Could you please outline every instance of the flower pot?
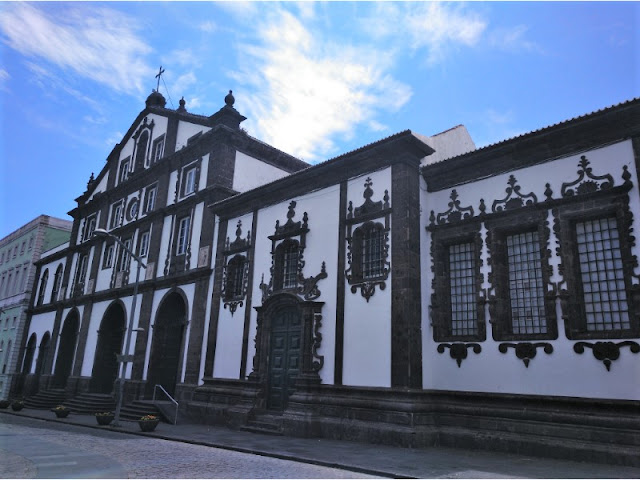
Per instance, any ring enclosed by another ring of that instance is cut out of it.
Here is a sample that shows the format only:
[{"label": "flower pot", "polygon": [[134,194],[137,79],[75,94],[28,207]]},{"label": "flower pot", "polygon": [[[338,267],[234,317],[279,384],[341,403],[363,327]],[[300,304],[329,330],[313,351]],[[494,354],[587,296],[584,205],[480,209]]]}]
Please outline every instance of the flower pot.
[{"label": "flower pot", "polygon": [[114,417],[114,415],[96,415],[96,419],[98,424],[103,426],[108,425],[113,421]]},{"label": "flower pot", "polygon": [[56,415],[57,418],[65,418],[69,415],[70,411],[71,410],[66,409],[64,410],[53,410]]},{"label": "flower pot", "polygon": [[4,409],[8,408],[11,404],[11,402],[7,400],[0,400],[0,409]]},{"label": "flower pot", "polygon": [[21,402],[13,402],[11,405],[12,410],[15,411],[19,411],[23,409],[24,408],[24,404]]},{"label": "flower pot", "polygon": [[154,431],[157,426],[158,425],[160,420],[159,419],[156,419],[152,420],[138,420],[138,423],[142,432],[150,432]]}]

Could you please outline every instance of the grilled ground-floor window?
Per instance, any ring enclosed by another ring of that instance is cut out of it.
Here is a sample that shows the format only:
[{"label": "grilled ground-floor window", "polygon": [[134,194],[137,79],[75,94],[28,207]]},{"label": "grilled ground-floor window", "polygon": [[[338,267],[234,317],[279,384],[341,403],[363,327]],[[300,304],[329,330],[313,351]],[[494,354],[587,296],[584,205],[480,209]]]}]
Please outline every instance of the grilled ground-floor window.
[{"label": "grilled ground-floor window", "polygon": [[593,332],[597,331],[626,330],[630,328],[629,308],[625,284],[623,265],[617,221],[615,217],[606,217],[575,223],[576,243],[578,254],[578,260],[586,329]]},{"label": "grilled ground-floor window", "polygon": [[477,334],[477,297],[475,248],[473,243],[464,243],[449,246],[448,251],[449,295],[451,316],[450,321],[450,333],[454,336],[468,336]]},{"label": "grilled ground-floor window", "polygon": [[351,267],[353,272],[353,282],[370,280],[379,278],[385,276],[385,244],[386,234],[383,225],[379,223],[367,222],[353,231],[352,245],[353,258]]}]

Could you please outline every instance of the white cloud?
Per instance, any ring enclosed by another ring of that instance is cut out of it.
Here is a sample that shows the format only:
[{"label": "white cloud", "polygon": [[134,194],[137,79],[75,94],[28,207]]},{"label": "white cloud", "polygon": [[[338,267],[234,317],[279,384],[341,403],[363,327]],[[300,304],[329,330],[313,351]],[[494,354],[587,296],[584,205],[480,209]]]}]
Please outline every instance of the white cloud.
[{"label": "white cloud", "polygon": [[476,13],[468,12],[464,4],[445,4],[434,2],[411,2],[407,3],[381,2],[376,5],[372,14],[363,16],[359,22],[360,28],[373,38],[380,40],[389,40],[403,44],[408,43],[414,51],[426,48],[428,62],[433,63],[443,60],[449,49],[461,45],[469,47],[476,46],[487,26],[487,22]]},{"label": "white cloud", "polygon": [[358,126],[377,125],[371,122],[381,110],[395,110],[405,104],[412,94],[410,87],[395,80],[386,71],[389,59],[368,48],[333,44],[331,38],[324,38],[316,32],[312,33],[289,12],[278,10],[258,26],[259,45],[241,45],[243,69],[230,75],[246,87],[245,91],[234,91],[237,100],[249,114],[248,128],[270,144],[308,161],[316,161],[335,153],[335,136],[350,138]]},{"label": "white cloud", "polygon": [[217,30],[217,26],[214,21],[209,20],[208,21],[202,22],[198,27],[200,30],[206,33],[211,33]]},{"label": "white cloud", "polygon": [[6,85],[6,83],[10,77],[9,73],[5,70],[0,68],[0,90],[7,91],[8,91],[8,89]]},{"label": "white cloud", "polygon": [[5,36],[4,41],[12,48],[27,56],[43,59],[68,71],[72,71],[83,77],[91,79],[117,91],[134,94],[144,91],[143,80],[147,80],[153,71],[142,58],[153,50],[136,34],[137,26],[130,17],[110,9],[91,6],[81,7],[69,7],[62,10],[56,9],[57,16],[26,3],[16,3],[0,11],[0,28]]},{"label": "white cloud", "polygon": [[542,48],[537,44],[526,39],[525,35],[528,29],[527,25],[516,25],[518,26],[507,28],[497,28],[489,34],[489,44],[494,47],[513,52],[528,51],[533,51],[542,53]]}]

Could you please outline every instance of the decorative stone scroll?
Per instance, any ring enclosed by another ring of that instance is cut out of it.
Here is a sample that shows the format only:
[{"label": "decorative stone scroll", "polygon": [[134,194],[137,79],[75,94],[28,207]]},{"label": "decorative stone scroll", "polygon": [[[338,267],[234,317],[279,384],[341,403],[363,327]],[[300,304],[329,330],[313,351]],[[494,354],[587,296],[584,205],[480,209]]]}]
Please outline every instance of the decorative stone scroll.
[{"label": "decorative stone scroll", "polygon": [[517,181],[514,175],[510,175],[507,183],[509,186],[505,189],[507,195],[502,199],[494,201],[492,205],[492,212],[496,213],[499,212],[536,204],[538,199],[534,193],[524,194],[521,193],[521,186],[517,185]]},{"label": "decorative stone scroll", "polygon": [[449,208],[446,212],[439,213],[436,217],[433,211],[431,211],[430,218],[430,223],[432,226],[436,224],[440,225],[459,222],[459,221],[473,217],[474,211],[471,206],[465,207],[461,207],[457,191],[453,189],[450,196],[451,201],[448,204]]},{"label": "decorative stone scroll", "polygon": [[449,348],[450,352],[450,357],[455,360],[459,368],[460,368],[462,361],[468,357],[467,348],[472,348],[474,353],[479,354],[481,351],[481,345],[477,343],[455,343],[451,344],[447,343],[440,343],[437,348],[438,353],[444,353],[445,348]]},{"label": "decorative stone scroll", "polygon": [[592,169],[589,165],[589,161],[583,154],[579,163],[578,177],[575,181],[568,183],[562,183],[561,192],[562,197],[567,197],[609,189],[614,186],[614,181],[612,176],[608,174],[598,176],[593,174]]},{"label": "decorative stone scroll", "polygon": [[602,361],[608,371],[610,371],[612,361],[617,360],[620,356],[620,351],[622,347],[628,346],[631,352],[635,354],[640,353],[640,345],[634,341],[626,341],[615,343],[610,341],[604,342],[597,341],[599,342],[592,343],[581,341],[574,344],[574,351],[579,354],[584,353],[586,347],[592,349],[594,357],[598,360]]},{"label": "decorative stone scroll", "polygon": [[537,352],[536,348],[543,348],[546,354],[551,354],[553,351],[553,346],[547,342],[539,342],[535,343],[525,342],[519,343],[503,343],[499,345],[499,351],[504,354],[508,352],[508,348],[515,348],[515,353],[517,358],[521,359],[527,369],[531,359],[535,357]]}]

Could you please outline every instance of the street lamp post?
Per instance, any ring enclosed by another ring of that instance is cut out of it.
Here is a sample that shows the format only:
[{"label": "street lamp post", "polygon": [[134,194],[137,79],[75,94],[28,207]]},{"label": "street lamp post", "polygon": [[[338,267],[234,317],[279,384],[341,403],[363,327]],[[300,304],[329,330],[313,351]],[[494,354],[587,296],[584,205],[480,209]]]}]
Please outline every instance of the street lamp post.
[{"label": "street lamp post", "polygon": [[124,355],[121,356],[121,367],[120,378],[118,384],[118,392],[115,415],[113,425],[117,426],[119,425],[121,406],[122,408],[123,389],[126,373],[127,363],[133,359],[133,355],[129,355],[130,344],[133,328],[135,311],[137,299],[140,273],[141,267],[147,267],[139,256],[138,256],[117,237],[101,228],[96,228],[93,233],[93,237],[104,237],[111,238],[121,246],[130,256],[136,260],[137,264],[136,279],[135,279],[132,303],[130,312],[125,344]]}]

